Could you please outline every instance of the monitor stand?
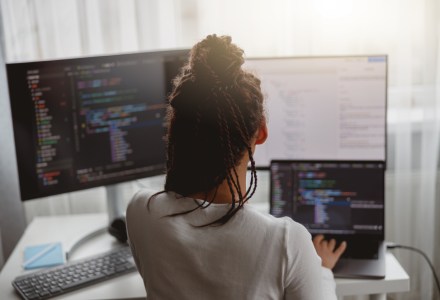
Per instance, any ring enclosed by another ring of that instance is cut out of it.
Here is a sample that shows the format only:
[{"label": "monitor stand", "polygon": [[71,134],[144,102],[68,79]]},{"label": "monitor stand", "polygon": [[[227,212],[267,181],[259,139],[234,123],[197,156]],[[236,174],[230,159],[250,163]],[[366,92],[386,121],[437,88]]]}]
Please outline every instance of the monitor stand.
[{"label": "monitor stand", "polygon": [[123,191],[122,184],[115,184],[113,185],[109,185],[104,188],[106,188],[107,208],[109,220],[109,223],[112,223],[116,219],[121,218],[125,218],[125,213],[126,207],[122,204],[126,202],[121,200],[125,197]]},{"label": "monitor stand", "polygon": [[86,234],[72,244],[66,252],[66,260],[69,260],[75,250],[85,243],[99,235],[107,233],[107,232],[113,236],[122,243],[126,243],[127,239],[125,220],[125,213],[126,207],[123,205],[124,201],[122,201],[124,196],[123,189],[121,184],[115,184],[104,187],[106,188],[107,208],[109,224],[105,226]]}]

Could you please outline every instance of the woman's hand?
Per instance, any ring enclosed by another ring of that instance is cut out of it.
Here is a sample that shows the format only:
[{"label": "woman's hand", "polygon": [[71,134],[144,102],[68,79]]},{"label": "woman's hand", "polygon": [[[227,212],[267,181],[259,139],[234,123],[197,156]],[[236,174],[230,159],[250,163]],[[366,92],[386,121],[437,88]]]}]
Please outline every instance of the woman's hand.
[{"label": "woman's hand", "polygon": [[313,243],[317,252],[317,254],[321,257],[322,261],[322,265],[327,268],[332,269],[335,265],[344,251],[345,251],[347,245],[345,241],[340,244],[335,250],[336,242],[333,238],[329,241],[325,240],[323,235],[318,235],[313,238]]}]

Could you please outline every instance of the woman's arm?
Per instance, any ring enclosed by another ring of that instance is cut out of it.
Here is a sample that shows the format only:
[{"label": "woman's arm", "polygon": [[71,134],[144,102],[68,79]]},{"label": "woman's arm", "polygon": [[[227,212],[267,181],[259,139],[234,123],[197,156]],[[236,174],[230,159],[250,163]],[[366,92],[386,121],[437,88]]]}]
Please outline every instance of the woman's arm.
[{"label": "woman's arm", "polygon": [[[291,227],[291,231],[288,235],[288,248],[291,247],[290,256],[288,254],[288,261],[285,292],[285,300],[295,299],[318,300],[336,300],[336,286],[332,271],[328,268],[322,266],[322,261],[316,250],[310,234],[303,226],[296,224]],[[325,257],[326,261],[326,265],[328,265],[327,255]],[[323,248],[327,251],[329,249]],[[333,259],[335,257],[329,256]]]}]

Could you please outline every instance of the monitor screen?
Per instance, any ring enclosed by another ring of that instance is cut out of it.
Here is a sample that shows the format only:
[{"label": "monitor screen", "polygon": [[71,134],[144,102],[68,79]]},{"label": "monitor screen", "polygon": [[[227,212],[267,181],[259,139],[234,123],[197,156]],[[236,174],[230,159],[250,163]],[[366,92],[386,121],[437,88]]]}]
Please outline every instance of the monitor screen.
[{"label": "monitor screen", "polygon": [[164,119],[167,94],[171,91],[173,79],[187,59],[189,50],[166,51],[128,54],[47,61],[7,64],[7,68],[21,195],[23,200],[35,198],[120,182],[163,173],[165,164]]},{"label": "monitor screen", "polygon": [[269,135],[265,144],[257,147],[254,158],[258,167],[268,167],[272,159],[316,159],[339,160],[386,160],[386,110],[387,88],[387,56],[355,56],[353,57],[316,57],[247,59],[245,65],[248,70],[256,74],[262,81],[262,90],[265,97]]},{"label": "monitor screen", "polygon": [[384,162],[374,161],[273,161],[270,167],[271,179],[271,214],[278,217],[287,216],[302,224],[313,234],[355,235],[366,234],[383,236],[384,230]]}]

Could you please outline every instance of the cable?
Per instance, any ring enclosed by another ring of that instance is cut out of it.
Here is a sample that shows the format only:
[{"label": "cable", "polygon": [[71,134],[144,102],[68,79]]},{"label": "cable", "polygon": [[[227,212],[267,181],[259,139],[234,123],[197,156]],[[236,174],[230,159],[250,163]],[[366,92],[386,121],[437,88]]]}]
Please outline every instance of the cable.
[{"label": "cable", "polygon": [[416,252],[422,255],[428,263],[430,267],[432,272],[438,289],[438,290],[440,296],[440,285],[438,277],[436,273],[433,265],[426,254],[422,251],[416,248],[409,246],[400,245],[391,243],[389,244],[387,244],[387,249],[395,249],[397,248],[411,250]]}]

